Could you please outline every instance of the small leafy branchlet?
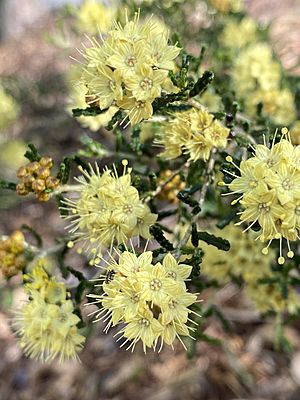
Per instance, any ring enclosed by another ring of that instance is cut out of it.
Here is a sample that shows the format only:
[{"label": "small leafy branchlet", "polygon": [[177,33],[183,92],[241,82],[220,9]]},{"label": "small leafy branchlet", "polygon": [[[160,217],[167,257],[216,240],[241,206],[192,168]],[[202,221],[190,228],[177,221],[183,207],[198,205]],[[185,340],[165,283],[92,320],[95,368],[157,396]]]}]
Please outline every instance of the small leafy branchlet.
[{"label": "small leafy branchlet", "polygon": [[31,192],[35,193],[35,194],[39,201],[48,201],[50,197],[50,192],[57,188],[59,184],[59,180],[55,177],[51,175],[51,170],[53,166],[53,162],[51,158],[47,156],[43,156],[38,161],[34,161],[30,162],[24,166],[20,167],[17,172],[17,176],[21,182],[17,185],[16,190],[19,195],[24,196]]}]

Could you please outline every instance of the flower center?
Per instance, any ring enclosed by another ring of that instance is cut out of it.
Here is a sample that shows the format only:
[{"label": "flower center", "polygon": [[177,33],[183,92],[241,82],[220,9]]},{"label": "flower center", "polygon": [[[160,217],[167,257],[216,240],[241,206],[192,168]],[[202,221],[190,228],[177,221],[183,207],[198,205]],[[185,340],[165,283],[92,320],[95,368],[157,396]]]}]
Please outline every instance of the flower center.
[{"label": "flower center", "polygon": [[135,294],[131,296],[131,298],[132,302],[137,303],[139,302],[139,295],[137,294]]},{"label": "flower center", "polygon": [[271,158],[271,160],[270,158],[267,162],[267,164],[269,167],[273,167],[276,163],[276,160]]},{"label": "flower center", "polygon": [[59,316],[58,320],[63,323],[67,321],[67,314],[65,313],[61,313]]},{"label": "flower center", "polygon": [[133,206],[129,204],[127,204],[123,206],[123,210],[125,214],[131,214],[133,211]]},{"label": "flower center", "polygon": [[176,279],[177,276],[175,272],[174,271],[170,271],[167,273],[167,277],[169,277],[175,279]]},{"label": "flower center", "polygon": [[287,190],[291,190],[293,187],[293,182],[288,178],[286,179],[282,182],[282,185],[283,189]]},{"label": "flower center", "polygon": [[260,203],[258,207],[259,212],[262,213],[268,213],[270,212],[270,208],[267,203]]},{"label": "flower center", "polygon": [[147,78],[144,78],[140,83],[140,87],[144,90],[149,90],[151,89],[153,84],[151,79]]},{"label": "flower center", "polygon": [[146,318],[143,318],[139,320],[139,324],[145,327],[147,327],[151,324],[150,323]]},{"label": "flower center", "polygon": [[136,63],[136,58],[133,56],[129,56],[126,61],[128,66],[130,67],[134,67],[134,66]]},{"label": "flower center", "polygon": [[135,106],[137,109],[140,109],[145,107],[145,102],[141,101],[136,101]]},{"label": "flower center", "polygon": [[249,183],[249,185],[252,189],[253,188],[257,187],[258,181],[255,179],[251,179]]},{"label": "flower center", "polygon": [[162,284],[161,284],[160,280],[156,279],[154,279],[150,282],[150,286],[151,290],[157,291],[161,288]]},{"label": "flower center", "polygon": [[171,300],[169,303],[169,308],[171,309],[175,309],[177,302],[175,300]]}]

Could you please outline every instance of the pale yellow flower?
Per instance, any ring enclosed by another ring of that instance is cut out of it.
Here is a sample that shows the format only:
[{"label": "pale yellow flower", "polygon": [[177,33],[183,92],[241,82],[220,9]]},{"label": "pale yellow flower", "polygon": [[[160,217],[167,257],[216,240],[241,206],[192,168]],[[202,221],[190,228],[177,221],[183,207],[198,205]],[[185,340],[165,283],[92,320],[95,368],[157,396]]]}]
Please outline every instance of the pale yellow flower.
[{"label": "pale yellow flower", "polygon": [[97,165],[94,172],[91,166],[89,171],[82,171],[84,175],[76,179],[80,183],[79,198],[66,200],[65,203],[71,214],[65,218],[71,220],[69,227],[70,231],[74,236],[75,240],[83,242],[88,251],[94,255],[95,260],[104,248],[112,246],[115,243],[124,243],[130,238],[137,236],[141,236],[145,238],[150,238],[149,228],[151,224],[155,223],[157,215],[151,213],[148,207],[140,200],[138,192],[131,184],[131,169],[126,169],[127,165],[127,160],[123,161],[124,168],[122,176],[118,176],[115,168],[114,172],[107,169],[101,174]]},{"label": "pale yellow flower", "polygon": [[27,356],[43,361],[51,361],[57,357],[62,362],[69,359],[78,360],[78,353],[82,347],[85,339],[78,331],[77,325],[81,319],[74,312],[74,308],[71,300],[66,300],[67,292],[64,284],[57,282],[55,277],[50,278],[40,263],[34,267],[31,274],[25,278],[31,281],[25,284],[25,289],[29,297],[28,302],[22,306],[14,320],[14,324],[17,329],[17,333],[20,338],[20,344]]},{"label": "pale yellow flower", "polygon": [[219,36],[219,40],[220,44],[229,48],[239,49],[245,47],[247,44],[255,42],[257,39],[257,24],[252,18],[248,17],[244,17],[241,21],[232,20],[226,21],[225,27],[223,31]]},{"label": "pale yellow flower", "polygon": [[229,134],[229,129],[225,128],[219,121],[213,119],[213,116],[205,109],[194,109],[184,112],[175,114],[175,118],[165,124],[165,130],[160,134],[158,136],[156,143],[165,147],[165,151],[160,154],[161,157],[168,159],[173,159],[179,157],[181,154],[185,154],[189,155],[189,159],[195,161],[199,159],[207,160],[209,158],[211,151],[214,147],[223,148],[227,146],[227,138]]},{"label": "pale yellow flower", "polygon": [[127,113],[130,122],[133,126],[145,119],[150,119],[153,113],[152,103],[156,98],[161,96],[161,92],[178,92],[168,77],[168,71],[175,67],[174,60],[180,52],[179,47],[168,45],[168,34],[155,19],[151,17],[141,23],[137,12],[133,20],[129,21],[127,14],[124,26],[115,21],[108,37],[102,40],[102,44],[95,38],[90,39],[91,46],[80,53],[86,60],[79,82],[87,88],[85,102],[90,105],[99,106],[102,110],[116,105]]},{"label": "pale yellow flower", "polygon": [[246,96],[245,109],[248,114],[255,117],[256,113],[257,106],[259,103],[263,103],[263,112],[267,114],[274,123],[280,125],[288,125],[293,122],[296,118],[296,112],[293,94],[287,89],[274,89],[268,90],[270,89],[264,90],[259,89],[251,93]]},{"label": "pale yellow flower", "polygon": [[144,119],[149,119],[153,115],[152,100],[153,99],[143,100],[138,100],[130,94],[129,93],[129,97],[125,97],[117,102],[117,105],[127,111],[129,119],[131,124],[134,125],[140,122]]},{"label": "pale yellow flower", "polygon": [[254,43],[241,51],[235,59],[234,62],[231,77],[232,75],[232,80],[233,86],[238,96],[247,98],[250,92],[259,89],[266,91],[272,90],[278,88],[281,76],[280,69],[280,64],[273,60],[272,50],[267,43]]},{"label": "pale yellow flower", "polygon": [[130,91],[137,101],[144,101],[148,99],[153,99],[160,96],[161,92],[161,87],[167,76],[167,72],[159,70],[153,70],[147,63],[143,63],[137,65],[134,71],[125,75],[124,80],[127,89]]},{"label": "pale yellow flower", "polygon": [[[260,241],[268,241],[267,246],[263,249],[263,253],[267,255],[269,246],[274,239],[279,239],[279,254],[278,263],[283,264],[285,260],[282,254],[283,250],[282,245],[284,238],[286,240],[288,248],[287,257],[292,258],[294,254],[290,247],[290,243],[299,240],[299,231],[298,220],[300,192],[300,165],[299,160],[300,150],[300,146],[293,146],[289,139],[288,129],[283,127],[281,140],[275,144],[276,133],[270,149],[266,144],[256,145],[254,155],[244,162],[243,160],[238,168],[233,162],[230,156],[225,158],[240,170],[241,177],[234,175],[235,179],[228,185],[233,192],[241,194],[239,198],[231,203],[233,204],[239,201],[245,210],[239,212],[241,223],[245,222],[250,223],[249,228],[256,223],[260,224],[261,230],[259,235]],[[220,185],[225,185],[223,181]]]},{"label": "pale yellow flower", "polygon": [[112,21],[116,14],[116,9],[112,5],[108,6],[103,5],[101,2],[94,0],[85,0],[81,6],[76,12],[76,17],[77,19],[76,24],[79,30],[86,32],[92,35],[100,33],[107,33],[112,25]]},{"label": "pale yellow flower", "polygon": [[254,303],[256,309],[263,313],[270,311],[274,311],[278,313],[287,312],[290,314],[294,314],[299,312],[300,306],[300,296],[292,286],[288,286],[288,298],[283,298],[282,291],[278,283],[268,284],[257,284],[253,283],[246,287],[246,292],[250,298]]},{"label": "pale yellow flower", "polygon": [[226,252],[218,249],[216,247],[201,243],[201,247],[205,252],[201,266],[201,272],[211,280],[215,280],[222,284],[230,282],[234,278],[241,278],[246,282],[256,282],[270,273],[270,265],[275,256],[275,250],[270,250],[267,256],[262,254],[263,244],[255,240],[257,235],[256,233],[250,230],[244,233],[241,228],[229,223],[223,230],[215,229],[211,231],[215,236],[226,238],[230,243],[230,250]]},{"label": "pale yellow flower", "polygon": [[95,321],[102,319],[107,322],[104,332],[112,326],[120,324],[126,324],[117,334],[125,339],[121,346],[128,344],[127,349],[134,349],[138,341],[142,342],[144,353],[149,346],[155,350],[159,339],[161,343],[159,351],[165,342],[173,347],[173,342],[177,337],[181,341],[180,336],[190,336],[189,330],[194,330],[186,325],[189,319],[189,315],[192,311],[188,307],[196,302],[198,296],[188,292],[185,285],[191,271],[191,266],[179,264],[171,254],[167,254],[161,263],[153,264],[153,256],[152,251],[146,251],[139,255],[125,250],[119,257],[118,262],[110,255],[110,264],[107,268],[106,275],[100,277],[100,281],[104,280],[103,287],[104,295],[88,295],[95,300],[94,304],[101,303],[103,309],[95,311]]}]

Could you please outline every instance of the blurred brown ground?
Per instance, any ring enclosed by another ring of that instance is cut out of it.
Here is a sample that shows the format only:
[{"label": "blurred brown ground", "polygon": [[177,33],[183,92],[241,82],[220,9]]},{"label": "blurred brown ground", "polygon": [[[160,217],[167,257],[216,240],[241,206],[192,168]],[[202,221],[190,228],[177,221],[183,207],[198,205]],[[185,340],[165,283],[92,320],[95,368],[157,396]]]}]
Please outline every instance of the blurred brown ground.
[{"label": "blurred brown ground", "polygon": [[[220,291],[214,302],[221,306],[231,325],[231,331],[226,333],[216,320],[209,320],[204,332],[221,340],[225,344],[221,347],[198,342],[195,355],[190,361],[178,343],[174,350],[165,347],[159,355],[149,352],[146,357],[139,349],[133,354],[119,349],[112,336],[114,332],[104,335],[100,323],[93,327],[93,331],[81,356],[82,364],[72,363],[45,365],[24,358],[9,328],[8,306],[14,309],[22,295],[18,279],[13,279],[8,288],[0,282],[0,400],[141,400],[245,400],[300,400],[300,335],[296,324],[286,332],[295,350],[289,355],[274,352],[272,346],[272,325],[267,321],[262,321],[235,287],[229,285]],[[44,32],[55,30],[55,19],[52,13],[36,9],[39,2],[26,0],[23,9],[21,2],[12,10],[8,21],[10,37],[0,45],[0,75],[9,81],[10,76],[17,79],[21,88],[12,86],[18,95],[24,98],[21,118],[10,133],[10,137],[34,142],[45,153],[50,154],[58,161],[67,147],[69,153],[76,148],[81,129],[64,110],[66,93],[62,75],[69,67],[68,51],[57,48],[45,41]],[[272,23],[271,34],[275,49],[282,58],[285,67],[297,74],[300,70],[295,65],[300,53],[300,3],[295,0],[251,0],[248,4],[249,13],[260,20]],[[53,244],[56,235],[64,232],[64,224],[59,217],[54,203],[39,204],[31,198],[19,200],[9,194],[0,197],[2,211],[0,218],[1,232],[8,233],[25,223],[34,227],[45,239],[46,244]],[[81,266],[82,260],[76,257],[72,262],[75,268]],[[24,20],[32,23],[21,29]],[[208,297],[209,293],[204,293],[202,297]],[[8,177],[12,171],[6,171]],[[14,23],[19,25],[12,29]]]}]

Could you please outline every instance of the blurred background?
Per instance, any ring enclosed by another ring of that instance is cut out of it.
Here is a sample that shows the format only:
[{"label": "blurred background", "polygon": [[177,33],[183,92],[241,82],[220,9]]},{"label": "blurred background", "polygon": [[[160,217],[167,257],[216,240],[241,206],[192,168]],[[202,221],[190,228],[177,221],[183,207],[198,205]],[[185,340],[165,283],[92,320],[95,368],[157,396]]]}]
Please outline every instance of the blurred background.
[{"label": "blurred background", "polygon": [[[228,285],[214,298],[215,304],[220,305],[232,328],[227,333],[216,319],[211,319],[205,329],[206,333],[223,341],[221,346],[198,341],[194,356],[190,359],[179,344],[174,350],[165,347],[159,355],[149,352],[146,357],[139,349],[133,354],[119,349],[112,336],[114,332],[104,336],[101,325],[94,326],[81,357],[81,364],[72,363],[44,365],[24,357],[9,327],[11,314],[8,310],[14,310],[22,297],[19,277],[15,277],[8,282],[0,281],[0,400],[103,400],[108,399],[127,400],[224,400],[228,399],[279,400],[300,400],[300,333],[296,324],[288,329],[287,335],[294,348],[290,355],[273,351],[272,340],[272,325],[258,315],[242,296],[238,288]],[[76,54],[73,49],[80,44],[80,40],[67,21],[72,20],[72,13],[82,1],[42,0],[0,0],[0,169],[2,178],[15,181],[15,170],[25,162],[23,155],[29,142],[34,143],[41,153],[51,155],[58,163],[65,154],[74,151],[78,148],[83,129],[71,116],[68,107],[69,88],[66,76],[73,62],[68,56]],[[270,34],[274,49],[281,58],[283,65],[297,75],[300,71],[295,62],[300,55],[300,2],[296,0],[249,0],[246,4],[247,12],[257,20],[271,24]],[[25,224],[32,226],[44,238],[45,246],[53,244],[56,236],[64,232],[64,223],[59,216],[55,202],[39,203],[32,197],[20,198],[5,189],[0,192],[0,234],[7,234]],[[196,7],[201,22],[201,1],[185,1],[189,14],[194,12],[190,3]],[[110,143],[109,134],[103,130],[93,134],[95,139]],[[81,267],[82,259],[74,255],[70,262],[75,267]],[[108,6],[115,7],[115,3],[104,2]]]}]

